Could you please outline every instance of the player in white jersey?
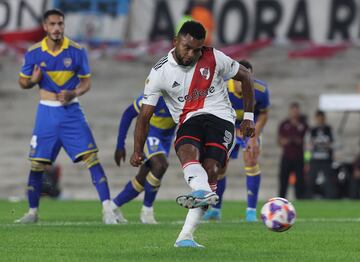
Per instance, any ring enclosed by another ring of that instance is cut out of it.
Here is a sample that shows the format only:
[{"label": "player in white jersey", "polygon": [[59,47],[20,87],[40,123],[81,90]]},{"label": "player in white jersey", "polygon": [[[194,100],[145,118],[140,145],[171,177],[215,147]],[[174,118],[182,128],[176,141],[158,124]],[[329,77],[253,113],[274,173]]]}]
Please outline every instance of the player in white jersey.
[{"label": "player in white jersey", "polygon": [[149,122],[159,98],[162,94],[175,123],[179,123],[175,145],[176,152],[182,165],[185,179],[192,190],[191,194],[178,197],[177,202],[181,205],[190,209],[186,218],[185,223],[175,243],[175,247],[204,247],[193,240],[193,234],[204,212],[209,205],[217,202],[219,197],[215,194],[218,172],[225,164],[234,144],[234,132],[235,114],[229,99],[226,84],[223,80],[232,78],[242,82],[245,115],[240,127],[244,136],[254,136],[253,109],[254,102],[253,93],[253,81],[250,73],[247,69],[218,50],[203,46],[206,33],[204,28],[200,23],[193,21],[187,21],[181,28],[174,40],[174,48],[154,66],[146,80],[143,103],[136,125],[134,137],[134,152],[130,161],[133,166],[140,166],[144,158],[143,149],[149,126]]}]

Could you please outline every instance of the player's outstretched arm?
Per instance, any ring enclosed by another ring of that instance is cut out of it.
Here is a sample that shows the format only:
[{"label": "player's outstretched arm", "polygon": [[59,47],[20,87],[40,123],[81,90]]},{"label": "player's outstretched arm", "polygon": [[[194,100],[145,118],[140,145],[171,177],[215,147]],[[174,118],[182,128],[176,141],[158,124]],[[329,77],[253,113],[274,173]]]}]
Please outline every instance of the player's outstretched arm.
[{"label": "player's outstretched arm", "polygon": [[134,118],[138,116],[138,113],[135,108],[133,104],[131,104],[124,112],[121,118],[118,131],[117,143],[114,155],[114,159],[117,166],[120,166],[121,162],[121,160],[125,163],[126,157],[125,142],[127,135],[128,130]]},{"label": "player's outstretched arm", "polygon": [[155,108],[155,106],[147,105],[148,104],[143,104],[140,110],[140,113],[137,119],[134,135],[134,151],[131,157],[130,161],[131,165],[137,167],[141,165],[144,158],[143,151],[144,145],[148,134],[150,118],[151,118],[154,112]]},{"label": "player's outstretched arm", "polygon": [[253,113],[254,109],[254,93],[253,80],[250,71],[247,70],[244,66],[240,65],[238,73],[232,78],[234,79],[241,82],[242,84],[242,92],[244,104],[244,118],[240,126],[240,129],[242,133],[245,137],[253,137],[255,134],[254,117]]}]

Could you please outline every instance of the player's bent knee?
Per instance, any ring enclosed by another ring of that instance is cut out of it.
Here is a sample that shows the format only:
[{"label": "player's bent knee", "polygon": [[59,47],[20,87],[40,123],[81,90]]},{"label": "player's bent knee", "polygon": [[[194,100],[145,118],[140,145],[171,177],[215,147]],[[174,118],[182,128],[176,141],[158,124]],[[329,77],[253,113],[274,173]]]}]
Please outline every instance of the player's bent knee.
[{"label": "player's bent knee", "polygon": [[99,160],[96,152],[92,152],[94,153],[90,153],[83,156],[82,161],[86,167],[87,168],[89,169],[90,168],[93,166],[94,166],[99,163]]},{"label": "player's bent knee", "polygon": [[169,165],[167,161],[160,161],[156,162],[152,162],[151,165],[151,171],[154,176],[159,179],[161,179],[165,173]]},{"label": "player's bent knee", "polygon": [[35,160],[31,160],[31,171],[38,172],[44,172],[45,170],[45,164],[41,162]]}]

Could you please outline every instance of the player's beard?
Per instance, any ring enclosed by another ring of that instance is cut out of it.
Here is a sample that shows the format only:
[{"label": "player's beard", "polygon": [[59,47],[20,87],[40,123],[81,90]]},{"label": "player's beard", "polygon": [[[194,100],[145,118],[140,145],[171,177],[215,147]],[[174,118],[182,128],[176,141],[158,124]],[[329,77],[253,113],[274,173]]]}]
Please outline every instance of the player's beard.
[{"label": "player's beard", "polygon": [[189,66],[195,61],[191,60],[187,63],[184,62],[182,57],[178,54],[177,50],[175,49],[174,53],[177,61],[179,65],[184,66]]},{"label": "player's beard", "polygon": [[63,39],[64,35],[63,33],[59,33],[59,35],[55,37],[52,36],[52,34],[48,33],[48,38],[50,38],[55,44],[59,44]]}]

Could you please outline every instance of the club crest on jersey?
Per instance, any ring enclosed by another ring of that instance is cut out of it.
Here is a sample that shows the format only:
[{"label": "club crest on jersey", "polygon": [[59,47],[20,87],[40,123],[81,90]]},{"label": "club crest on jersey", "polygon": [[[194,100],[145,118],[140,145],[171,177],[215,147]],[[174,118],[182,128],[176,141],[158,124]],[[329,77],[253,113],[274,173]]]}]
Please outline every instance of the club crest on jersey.
[{"label": "club crest on jersey", "polygon": [[200,70],[199,68],[201,76],[205,79],[208,80],[210,77],[210,69],[207,67],[203,68],[200,68]]},{"label": "club crest on jersey", "polygon": [[67,68],[71,66],[72,62],[72,59],[70,58],[64,58],[63,62],[65,67],[67,67]]}]

